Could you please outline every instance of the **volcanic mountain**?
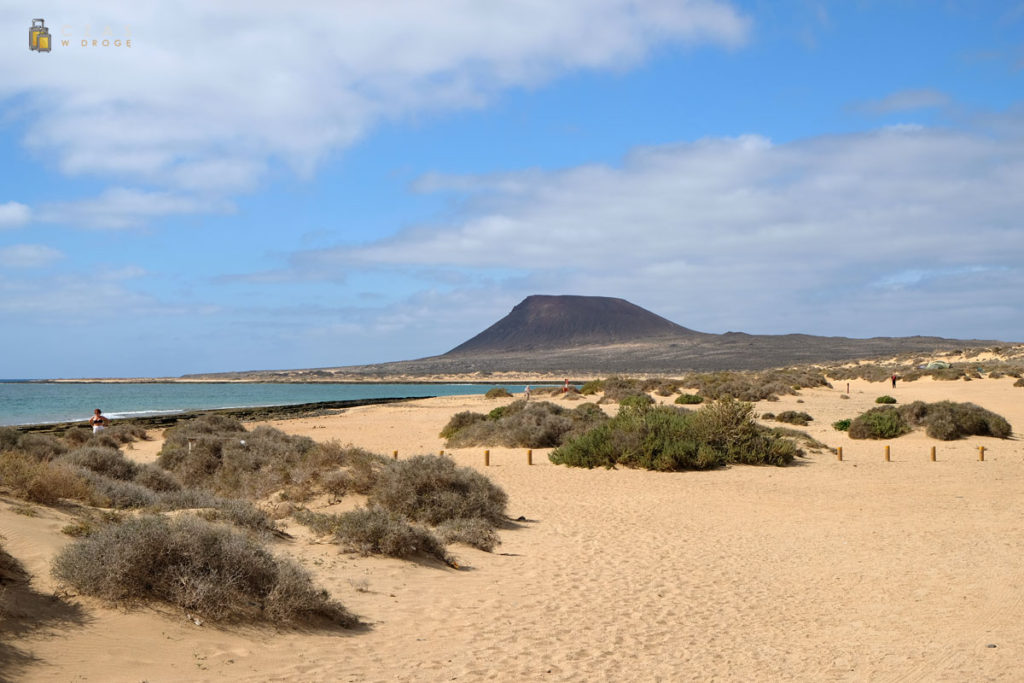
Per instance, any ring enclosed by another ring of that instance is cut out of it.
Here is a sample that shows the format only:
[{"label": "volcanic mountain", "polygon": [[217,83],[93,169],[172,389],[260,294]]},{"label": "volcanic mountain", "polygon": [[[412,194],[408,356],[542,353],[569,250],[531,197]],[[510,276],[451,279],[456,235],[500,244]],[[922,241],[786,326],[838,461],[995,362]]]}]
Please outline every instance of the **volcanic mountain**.
[{"label": "volcanic mountain", "polygon": [[446,353],[443,357],[476,356],[499,353],[578,348],[588,346],[645,342],[678,338],[692,338],[703,335],[666,319],[620,298],[589,296],[571,296],[531,295],[514,307],[509,314],[477,335]]},{"label": "volcanic mountain", "polygon": [[464,376],[485,377],[498,372],[533,375],[550,374],[562,377],[619,374],[678,374],[688,371],[731,370],[756,370],[797,364],[840,362],[866,358],[994,346],[1002,343],[989,340],[961,340],[932,337],[877,337],[866,339],[815,336],[803,334],[754,335],[737,332],[710,334],[691,330],[622,299],[605,297],[532,295],[514,307],[510,313],[480,333],[444,354],[412,360],[329,368],[219,373],[185,377],[271,381],[355,381]]}]

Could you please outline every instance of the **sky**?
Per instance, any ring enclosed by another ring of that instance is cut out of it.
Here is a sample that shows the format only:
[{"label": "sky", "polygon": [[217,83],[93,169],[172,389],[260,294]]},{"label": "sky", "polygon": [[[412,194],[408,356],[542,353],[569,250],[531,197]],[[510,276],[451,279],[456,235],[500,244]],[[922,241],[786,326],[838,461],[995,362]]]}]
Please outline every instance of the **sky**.
[{"label": "sky", "polygon": [[[623,0],[336,0],[331,2],[59,0],[0,2],[0,378],[165,376],[218,371],[325,367],[418,358],[445,352],[488,327],[531,293],[618,296],[692,329],[708,332],[801,333],[857,337],[927,335],[1024,341],[1024,1]],[[29,50],[29,28],[42,17],[54,43],[50,52]]]}]

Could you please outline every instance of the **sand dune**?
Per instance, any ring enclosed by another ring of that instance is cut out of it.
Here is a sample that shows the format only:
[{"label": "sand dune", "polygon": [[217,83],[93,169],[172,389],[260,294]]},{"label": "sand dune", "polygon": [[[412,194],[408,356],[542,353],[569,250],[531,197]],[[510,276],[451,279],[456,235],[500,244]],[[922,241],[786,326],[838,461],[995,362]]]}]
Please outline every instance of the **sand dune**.
[{"label": "sand dune", "polygon": [[[87,618],[83,624],[58,623],[7,642],[34,659],[8,674],[16,681],[294,680],[389,681],[492,680],[805,680],[1007,680],[1024,680],[1024,636],[1020,632],[1024,579],[1018,553],[1024,542],[1019,502],[1024,499],[1024,447],[1018,438],[938,442],[916,433],[891,441],[892,462],[883,462],[881,442],[854,442],[828,425],[873,406],[875,397],[887,392],[902,401],[947,399],[978,402],[1024,430],[1024,391],[1003,379],[966,382],[850,383],[850,399],[840,399],[846,382],[757,406],[760,412],[799,409],[816,418],[806,430],[830,446],[844,446],[844,462],[825,450],[790,468],[735,467],[715,472],[673,474],[556,468],[537,450],[530,468],[524,449],[493,449],[486,473],[509,492],[511,516],[527,518],[501,533],[503,542],[493,555],[457,545],[454,550],[466,570],[345,554],[291,525],[296,540],[276,542],[275,551],[295,557],[369,626],[362,630],[329,632],[198,626],[172,610],[119,610],[79,597]],[[481,397],[450,397],[349,410],[339,415],[274,423],[288,432],[349,442],[383,453],[436,453],[444,446],[437,434],[453,412],[497,405]],[[53,592],[48,560],[69,539],[59,532],[68,515],[41,507],[37,518],[13,514],[14,500],[2,498],[0,516],[6,547],[33,575],[37,592]],[[457,462],[484,470],[481,448],[451,451]],[[138,443],[127,453],[142,461],[154,458],[159,442]],[[938,463],[927,459],[931,445],[938,446]],[[978,462],[977,445],[988,446],[984,462]]]}]

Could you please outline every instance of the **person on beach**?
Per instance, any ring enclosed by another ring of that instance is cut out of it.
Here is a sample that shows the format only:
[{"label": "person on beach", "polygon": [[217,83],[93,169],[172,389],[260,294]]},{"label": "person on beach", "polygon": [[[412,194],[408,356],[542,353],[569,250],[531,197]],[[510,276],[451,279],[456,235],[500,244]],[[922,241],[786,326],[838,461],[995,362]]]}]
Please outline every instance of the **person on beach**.
[{"label": "person on beach", "polygon": [[525,400],[529,400],[530,399],[531,391],[531,387],[532,386],[528,385],[525,388]]},{"label": "person on beach", "polygon": [[94,414],[89,421],[92,426],[94,435],[103,431],[106,426],[109,425],[109,419],[101,414],[101,410],[98,408],[94,410]]},{"label": "person on beach", "polygon": [[895,373],[891,377],[892,388],[895,388],[898,377]]}]

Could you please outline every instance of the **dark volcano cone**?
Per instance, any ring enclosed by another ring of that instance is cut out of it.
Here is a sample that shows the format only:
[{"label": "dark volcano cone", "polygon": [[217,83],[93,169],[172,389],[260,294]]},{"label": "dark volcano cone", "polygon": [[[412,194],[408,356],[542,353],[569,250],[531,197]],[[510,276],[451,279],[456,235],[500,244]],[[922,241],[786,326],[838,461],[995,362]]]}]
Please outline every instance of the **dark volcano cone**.
[{"label": "dark volcano cone", "polygon": [[645,342],[660,339],[697,337],[701,335],[622,299],[606,297],[533,295],[526,298],[506,316],[479,334],[448,352],[445,357],[536,350],[563,349],[584,346]]}]

